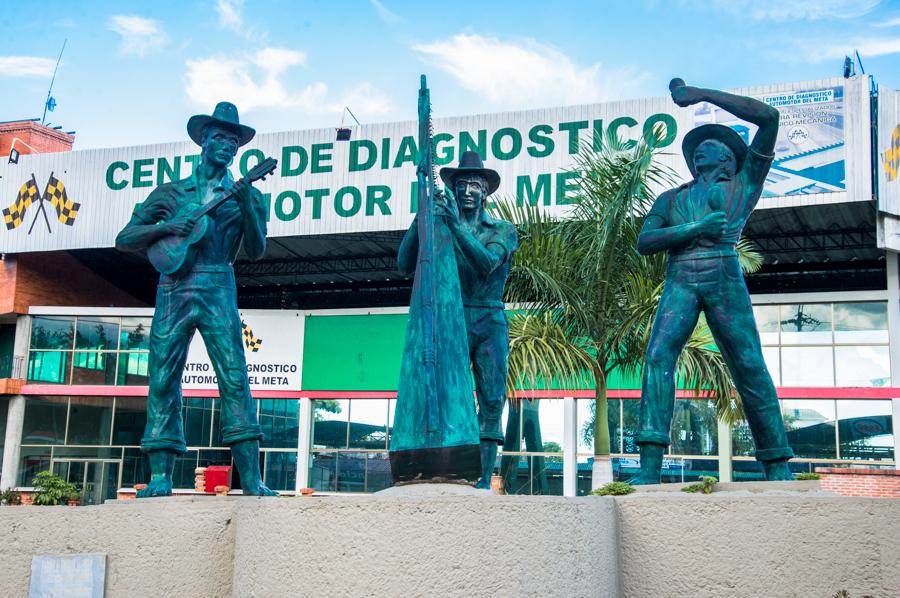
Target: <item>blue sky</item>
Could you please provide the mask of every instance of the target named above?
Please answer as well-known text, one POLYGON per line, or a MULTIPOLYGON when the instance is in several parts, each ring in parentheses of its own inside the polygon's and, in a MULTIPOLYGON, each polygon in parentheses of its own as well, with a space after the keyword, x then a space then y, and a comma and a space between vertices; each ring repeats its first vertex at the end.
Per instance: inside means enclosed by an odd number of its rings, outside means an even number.
POLYGON ((186 139, 184 124, 191 114, 210 111, 220 98, 237 102, 243 120, 263 132, 338 125, 344 104, 365 124, 415 118, 418 74, 427 73, 436 116, 495 112, 666 94, 668 79, 679 75, 690 84, 726 88, 840 76, 843 56, 858 48, 865 68, 881 85, 900 88, 900 0, 661 0, 537 2, 433 2, 389 0, 234 0, 127 2, 8 1, 0 5, 0 121, 40 116, 56 57, 64 39, 69 39, 53 91, 59 106, 47 119, 76 132, 76 149, 157 143, 186 139))

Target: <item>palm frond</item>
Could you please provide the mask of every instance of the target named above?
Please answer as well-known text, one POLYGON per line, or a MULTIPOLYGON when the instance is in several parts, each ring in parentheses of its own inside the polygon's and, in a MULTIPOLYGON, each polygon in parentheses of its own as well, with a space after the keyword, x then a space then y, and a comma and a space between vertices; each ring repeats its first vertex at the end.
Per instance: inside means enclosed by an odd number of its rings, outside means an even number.
POLYGON ((576 388, 581 385, 592 382, 591 371, 593 362, 588 341, 575 339, 566 329, 557 322, 548 310, 536 312, 514 312, 509 317, 510 341, 509 366, 507 378, 507 388, 511 390, 517 388, 551 388, 554 384, 566 388, 576 388))

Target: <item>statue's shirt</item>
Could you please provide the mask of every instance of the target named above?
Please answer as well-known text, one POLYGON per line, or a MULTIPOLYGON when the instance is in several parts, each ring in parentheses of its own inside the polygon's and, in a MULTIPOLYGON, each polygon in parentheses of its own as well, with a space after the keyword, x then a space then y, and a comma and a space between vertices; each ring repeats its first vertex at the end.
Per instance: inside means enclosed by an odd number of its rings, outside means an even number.
MULTIPOLYGON (((188 178, 158 186, 145 201, 135 208, 130 224, 147 225, 167 221, 180 214, 196 208, 215 199, 232 187, 235 181, 227 170, 221 181, 205 190, 198 182, 196 172, 188 178)), ((243 220, 240 208, 235 200, 227 200, 210 214, 215 228, 200 247, 194 264, 207 266, 214 265, 227 265, 233 262, 239 249, 243 234, 243 220)), ((253 201, 254 209, 264 209, 259 202, 253 201)), ((265 213, 260 213, 261 222, 265 221, 265 213)))
POLYGON ((669 259, 699 259, 735 255, 734 248, 749 217, 759 200, 773 157, 760 155, 750 147, 743 168, 731 179, 724 178, 714 183, 708 183, 698 179, 662 194, 655 202, 647 216, 657 216, 663 219, 666 227, 676 226, 699 221, 712 212, 723 211, 726 216, 726 230, 724 236, 718 239, 697 238, 688 243, 668 250, 669 259))
POLYGON ((503 261, 491 272, 485 275, 478 271, 469 261, 455 241, 455 245, 462 299, 465 307, 485 307, 504 308, 503 295, 505 283, 509 273, 512 255, 519 245, 515 228, 511 223, 491 218, 487 213, 483 212, 482 221, 477 230, 473 232, 480 243, 490 250, 490 244, 498 245, 504 250, 503 261))

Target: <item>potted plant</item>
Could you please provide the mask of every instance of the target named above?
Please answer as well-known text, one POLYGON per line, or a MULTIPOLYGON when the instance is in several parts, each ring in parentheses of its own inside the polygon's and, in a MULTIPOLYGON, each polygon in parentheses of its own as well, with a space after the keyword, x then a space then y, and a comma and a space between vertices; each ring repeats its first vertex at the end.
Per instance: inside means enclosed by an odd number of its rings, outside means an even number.
POLYGON ((34 479, 33 486, 35 491, 34 496, 34 505, 60 505, 66 503, 72 493, 77 493, 75 486, 63 480, 49 471, 45 471, 37 474, 34 479))
POLYGON ((67 502, 68 506, 73 507, 78 505, 82 497, 82 493, 73 487, 67 496, 67 502))
POLYGON ((7 506, 17 505, 21 504, 21 494, 17 491, 11 488, 0 492, 0 505, 7 506))

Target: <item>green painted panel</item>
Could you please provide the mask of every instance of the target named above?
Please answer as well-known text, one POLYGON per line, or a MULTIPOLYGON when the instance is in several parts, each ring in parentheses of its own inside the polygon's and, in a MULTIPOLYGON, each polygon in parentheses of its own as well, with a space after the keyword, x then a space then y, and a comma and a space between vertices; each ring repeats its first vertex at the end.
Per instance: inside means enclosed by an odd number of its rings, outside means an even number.
POLYGON ((312 316, 306 317, 304 339, 302 389, 307 390, 361 391, 387 391, 396 390, 399 376, 407 314, 383 314, 363 315, 312 316))

